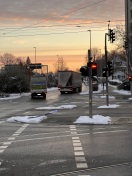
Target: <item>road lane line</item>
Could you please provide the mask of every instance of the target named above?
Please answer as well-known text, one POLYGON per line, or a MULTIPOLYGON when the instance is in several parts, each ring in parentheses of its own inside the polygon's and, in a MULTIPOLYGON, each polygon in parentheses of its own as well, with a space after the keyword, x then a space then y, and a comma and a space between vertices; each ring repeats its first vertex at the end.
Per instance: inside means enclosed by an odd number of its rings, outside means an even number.
MULTIPOLYGON (((3 144, 4 145, 0 146, 0 154, 2 154, 5 150, 8 146, 9 148, 9 146, 13 141, 14 143, 15 137, 13 136, 18 136, 28 125, 27 123, 25 126, 25 124, 17 130, 12 136, 7 139, 7 142, 3 142, 3 144)), ((3 162, 0 162, 0 166, 2 163, 3 162)))
POLYGON ((77 156, 79 157, 75 157, 76 162, 86 162, 86 161, 85 157, 83 157, 77 156))
POLYGON ((6 121, 0 121, 0 123, 4 123, 6 121))
POLYGON ((83 150, 82 147, 74 147, 74 151, 76 151, 83 150))
POLYGON ((70 127, 71 135, 75 135, 72 137, 72 139, 74 150, 74 154, 76 163, 76 167, 79 169, 83 169, 88 168, 88 166, 86 162, 86 159, 85 159, 83 150, 80 139, 77 135, 76 137, 77 133, 76 126, 74 125, 70 125, 70 127))
POLYGON ((15 140, 15 137, 10 137, 6 140, 15 140))
POLYGON ((4 142, 3 145, 7 145, 7 146, 11 144, 13 142, 11 141, 9 142, 4 142))
POLYGON ((81 168, 85 169, 83 168, 88 168, 88 167, 87 163, 78 163, 76 164, 78 169, 83 169, 81 168))
POLYGON ((3 150, 0 150, 0 153, 3 153, 4 152, 4 148, 3 150))
MULTIPOLYGON (((69 134, 67 135, 63 135, 55 136, 45 137, 41 137, 37 138, 39 137, 35 138, 24 139, 18 140, 13 141, 16 142, 23 142, 26 141, 24 142, 28 141, 41 140, 46 139, 44 140, 49 139, 61 138, 62 136, 62 138, 67 137, 73 137, 73 135, 69 134)), ((106 131, 100 134, 111 133, 112 132, 112 133, 116 132, 115 133, 123 132, 127 132, 130 130, 118 131, 115 130, 115 131, 106 131)), ((75 134, 79 136, 91 135, 94 134, 92 135, 97 135, 101 133, 95 133, 97 134, 93 133, 91 133, 87 132, 89 133, 75 134)), ((27 136, 34 136, 37 134, 33 135, 24 135, 27 136)))

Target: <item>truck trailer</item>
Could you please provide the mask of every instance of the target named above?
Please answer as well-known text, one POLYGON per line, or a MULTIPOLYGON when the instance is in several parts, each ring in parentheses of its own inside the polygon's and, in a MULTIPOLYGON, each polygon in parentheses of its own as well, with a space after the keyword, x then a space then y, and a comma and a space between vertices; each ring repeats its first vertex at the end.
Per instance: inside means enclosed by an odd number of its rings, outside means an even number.
POLYGON ((81 73, 72 71, 58 71, 58 88, 61 94, 66 93, 74 93, 81 92, 82 90, 82 84, 81 73))

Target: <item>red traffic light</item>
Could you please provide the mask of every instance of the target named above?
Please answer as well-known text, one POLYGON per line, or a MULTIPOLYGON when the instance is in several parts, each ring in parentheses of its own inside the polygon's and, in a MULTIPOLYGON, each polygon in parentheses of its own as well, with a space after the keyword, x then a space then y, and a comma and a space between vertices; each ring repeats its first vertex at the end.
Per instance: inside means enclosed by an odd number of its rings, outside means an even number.
POLYGON ((93 62, 89 62, 88 65, 89 69, 90 68, 96 69, 97 68, 97 64, 93 62))
POLYGON ((89 68, 93 69, 92 70, 92 76, 96 76, 97 74, 97 63, 93 62, 88 62, 88 64, 87 64, 89 68))
POLYGON ((132 81, 132 76, 128 76, 128 80, 131 81, 132 81))

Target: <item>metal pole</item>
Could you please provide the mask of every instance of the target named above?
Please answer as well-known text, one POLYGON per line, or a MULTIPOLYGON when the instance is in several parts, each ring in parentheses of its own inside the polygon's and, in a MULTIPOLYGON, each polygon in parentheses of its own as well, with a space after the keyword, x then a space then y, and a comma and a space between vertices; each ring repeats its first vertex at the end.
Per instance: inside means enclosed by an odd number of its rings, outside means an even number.
POLYGON ((106 102, 107 106, 109 106, 109 102, 108 91, 108 72, 107 59, 108 61, 107 56, 107 35, 109 34, 105 33, 105 55, 106 69, 106 102))
MULTIPOLYGON (((89 68, 89 117, 92 118, 92 78, 91 80, 92 75, 92 71, 90 67, 89 68)), ((91 30, 87 30, 90 32, 90 50, 88 50, 88 62, 91 62, 91 30)))
POLYGON ((35 51, 35 64, 36 62, 36 47, 34 47, 35 51))

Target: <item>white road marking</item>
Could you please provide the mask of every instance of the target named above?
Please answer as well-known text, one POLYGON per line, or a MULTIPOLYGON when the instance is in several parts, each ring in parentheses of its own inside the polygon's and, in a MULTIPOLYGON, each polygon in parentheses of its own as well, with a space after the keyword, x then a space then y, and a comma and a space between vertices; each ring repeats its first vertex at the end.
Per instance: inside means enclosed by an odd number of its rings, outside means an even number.
POLYGON ((77 167, 77 168, 81 169, 85 168, 89 168, 88 167, 87 163, 76 163, 77 167))
MULTIPOLYGON (((62 136, 62 138, 67 137, 73 135, 71 134, 67 135, 61 135, 57 136, 43 137, 35 138, 25 139, 14 141, 15 142, 30 141, 36 140, 49 139, 61 138, 62 136)), ((115 131, 117 130, 113 131, 106 131, 100 134, 111 133, 112 132, 113 133, 126 132, 130 130, 115 131)), ((90 134, 97 135, 101 133, 91 133, 87 132, 89 133, 75 134, 79 136, 92 135, 90 134)), ((24 135, 27 136, 34 136, 39 135, 37 134, 33 135, 35 134, 31 135, 24 135)), ((41 134, 43 135, 42 132, 41 134)), ((40 135, 40 133, 38 134, 40 135)))
POLYGON ((9 137, 8 140, 15 140, 15 137, 9 137))
MULTIPOLYGON (((7 142, 3 142, 3 144, 4 145, 0 146, 0 154, 3 153, 6 148, 13 142, 14 142, 15 138, 14 136, 18 136, 28 125, 27 123, 25 126, 25 124, 15 132, 12 136, 7 139, 8 141, 7 142)), ((2 163, 3 162, 0 162, 0 166, 2 163)))
POLYGON ((72 135, 77 134, 77 132, 71 132, 72 135))
POLYGON ((73 143, 79 143, 81 141, 79 140, 73 140, 73 143))
POLYGON ((79 146, 81 147, 81 143, 73 143, 73 145, 74 147, 79 146))
POLYGON ((76 157, 75 158, 76 162, 86 162, 86 161, 85 157, 82 157, 78 156, 76 157))
POLYGON ((83 156, 84 154, 84 152, 82 151, 77 151, 79 152, 74 152, 75 156, 83 156))
POLYGON ((16 134, 11 135, 13 136, 18 136, 20 133, 16 134))
POLYGON ((74 147, 74 151, 76 151, 83 150, 82 147, 74 147))
POLYGON ((11 144, 13 142, 11 141, 9 142, 4 142, 3 145, 7 145, 7 146, 11 144))
POLYGON ((79 139, 79 137, 72 137, 73 141, 75 139, 79 139))
POLYGON ((0 121, 0 123, 4 123, 6 121, 0 121))
POLYGON ((4 152, 4 148, 3 150, 0 150, 0 153, 3 153, 4 152))
POLYGON ((75 159, 76 163, 76 167, 79 169, 81 169, 88 168, 88 166, 86 162, 86 159, 85 159, 83 150, 80 139, 77 135, 76 137, 77 134, 76 127, 75 125, 70 125, 71 136, 72 135, 76 135, 72 137, 73 144, 74 150, 75 159))
POLYGON ((9 146, 0 146, 0 149, 4 149, 8 147, 9 146))

